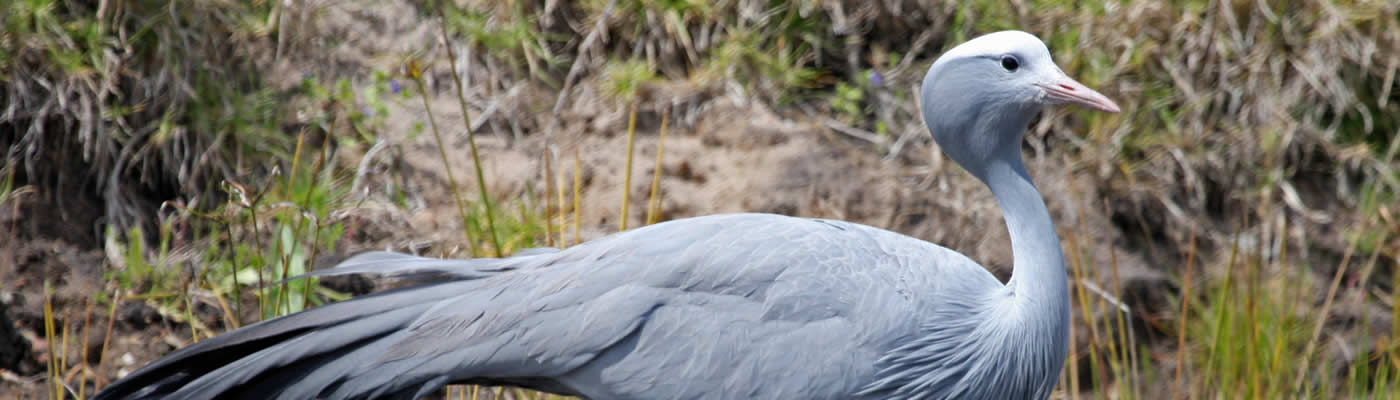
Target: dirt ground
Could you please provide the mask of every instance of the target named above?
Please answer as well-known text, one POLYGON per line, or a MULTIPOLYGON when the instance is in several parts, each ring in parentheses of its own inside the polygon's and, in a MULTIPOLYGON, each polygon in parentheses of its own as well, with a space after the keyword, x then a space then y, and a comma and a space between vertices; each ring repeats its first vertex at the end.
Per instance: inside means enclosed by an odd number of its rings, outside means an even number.
MULTIPOLYGON (((963 252, 1006 279, 1011 267, 1008 236, 989 191, 946 159, 921 135, 900 156, 888 160, 867 143, 844 135, 800 115, 786 115, 722 92, 663 87, 650 94, 639 119, 631 187, 623 188, 626 134, 626 107, 599 95, 585 78, 562 114, 557 132, 544 132, 556 93, 531 86, 512 91, 474 94, 476 116, 488 115, 477 137, 490 194, 503 203, 545 190, 544 155, 556 150, 571 181, 575 154, 581 166, 582 240, 594 239, 619 228, 621 192, 630 192, 629 227, 643 224, 659 140, 660 116, 668 103, 674 119, 665 138, 660 192, 662 220, 729 212, 762 212, 849 220, 897 231, 963 252), (517 136, 509 120, 525 121, 524 134, 517 136)), ((104 273, 119 256, 98 239, 92 215, 59 215, 36 193, 12 209, 0 210, 0 305, 0 322, 7 318, 19 329, 12 334, 0 329, 0 368, 4 368, 0 392, 24 398, 45 397, 44 365, 57 351, 84 352, 93 361, 108 340, 102 363, 90 362, 90 372, 109 382, 189 342, 182 320, 138 300, 121 303, 106 335, 107 320, 100 319, 89 332, 80 332, 94 292, 106 291, 104 273), (59 330, 69 329, 68 346, 44 342, 44 282, 51 281, 59 330)), ((342 164, 365 166, 366 212, 378 213, 379 234, 362 242, 347 242, 342 252, 384 247, 447 256, 461 256, 459 218, 432 135, 410 133, 428 117, 419 98, 394 99, 382 138, 392 151, 376 152, 367 162, 365 149, 341 149, 342 164), (375 196, 396 172, 403 176, 412 198, 406 210, 385 205, 375 196)), ((288 59, 271 63, 274 74, 293 84, 306 74, 351 78, 359 86, 369 85, 372 71, 398 69, 401 55, 425 48, 439 54, 434 24, 424 22, 405 1, 349 2, 305 19, 304 32, 293 32, 288 59), (323 42, 324 37, 345 37, 341 43, 323 42)), ((1166 306, 1168 260, 1151 256, 1115 224, 1097 181, 1048 149, 1027 148, 1028 164, 1047 201, 1068 248, 1087 248, 1088 265, 1107 267, 1116 262, 1128 305, 1138 311, 1143 337, 1151 339, 1151 318, 1166 306)), ((475 187, 463 120, 443 62, 432 70, 430 103, 447 135, 449 164, 465 189, 475 187)), ((211 308, 204 322, 220 325, 211 308)), ((316 266, 329 268, 335 257, 327 257, 316 266)))

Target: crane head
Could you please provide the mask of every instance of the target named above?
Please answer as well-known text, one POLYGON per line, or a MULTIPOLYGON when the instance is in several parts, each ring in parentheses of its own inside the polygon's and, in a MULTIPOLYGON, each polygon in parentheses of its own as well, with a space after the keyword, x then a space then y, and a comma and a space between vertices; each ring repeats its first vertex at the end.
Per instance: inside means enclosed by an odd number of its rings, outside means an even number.
POLYGON ((1106 112, 1120 112, 1119 106, 1107 97, 1067 76, 1054 62, 1045 44, 1036 36, 1020 31, 1002 31, 984 35, 961 44, 942 54, 929 69, 922 86, 921 97, 925 121, 933 137, 948 155, 979 178, 984 165, 994 160, 1014 158, 1019 163, 1021 139, 1031 118, 1046 104, 1075 104, 1106 112))

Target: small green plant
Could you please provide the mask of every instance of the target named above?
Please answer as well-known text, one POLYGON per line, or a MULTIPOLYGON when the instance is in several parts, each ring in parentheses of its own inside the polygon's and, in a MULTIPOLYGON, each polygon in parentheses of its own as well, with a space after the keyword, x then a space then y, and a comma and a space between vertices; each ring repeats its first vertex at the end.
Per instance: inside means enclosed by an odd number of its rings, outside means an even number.
POLYGON ((605 93, 612 99, 626 103, 635 102, 643 86, 657 79, 654 67, 645 61, 639 60, 609 62, 603 73, 605 93))
POLYGON ((791 38, 754 27, 738 27, 729 31, 727 40, 717 46, 712 57, 708 58, 698 71, 697 78, 704 81, 735 79, 757 89, 754 94, 768 98, 779 104, 788 104, 799 99, 799 94, 815 86, 820 73, 818 69, 806 64, 812 53, 812 46, 796 38, 791 38))
POLYGON ((833 110, 841 121, 849 124, 857 122, 864 117, 863 103, 864 97, 864 90, 857 86, 848 84, 844 82, 841 82, 836 85, 834 94, 830 97, 830 105, 833 110))
POLYGON ((330 86, 323 85, 320 80, 309 76, 303 79, 301 87, 302 93, 313 106, 307 108, 312 114, 309 122, 324 132, 330 132, 335 126, 335 118, 343 118, 347 126, 343 126, 353 134, 340 137, 353 140, 361 144, 373 143, 374 139, 380 135, 389 116, 388 106, 386 100, 392 95, 410 96, 399 84, 383 71, 375 71, 371 74, 374 83, 356 91, 348 79, 340 79, 330 86))
POLYGON ((15 183, 15 175, 16 169, 10 166, 0 168, 0 206, 8 204, 14 197, 16 192, 15 183))
POLYGON ((441 1, 428 8, 439 13, 443 28, 453 35, 469 39, 471 45, 480 46, 491 56, 515 66, 522 60, 531 76, 555 87, 559 86, 549 71, 561 63, 561 59, 550 51, 550 42, 564 39, 541 32, 535 28, 535 16, 528 11, 526 2, 516 1, 498 3, 483 10, 471 6, 461 7, 450 1, 441 1))
MULTIPOLYGON (((115 272, 113 277, 121 288, 141 292, 153 292, 170 290, 175 278, 175 268, 168 264, 171 236, 168 228, 170 223, 162 224, 158 248, 148 249, 145 243, 145 236, 139 227, 133 227, 125 235, 125 243, 116 245, 123 249, 124 268, 115 272)), ((108 238, 119 237, 110 225, 106 233, 108 238)))
POLYGON ((646 62, 634 60, 611 65, 605 73, 607 93, 612 97, 627 102, 629 111, 628 116, 627 138, 625 154, 624 181, 622 189, 622 199, 619 230, 627 230, 629 218, 630 193, 637 112, 637 103, 640 89, 648 82, 655 79, 654 68, 646 62))
MULTIPOLYGON (((343 300, 348 296, 320 286, 316 278, 295 279, 283 284, 258 287, 256 282, 278 282, 286 277, 295 277, 311 271, 308 258, 312 251, 296 243, 299 239, 294 236, 294 227, 286 225, 279 225, 276 249, 280 249, 280 254, 269 254, 274 257, 248 257, 243 259, 253 261, 240 265, 225 264, 235 271, 224 275, 216 282, 221 293, 241 293, 245 290, 257 290, 259 297, 274 300, 264 302, 260 315, 264 319, 300 311, 306 307, 323 304, 327 301, 343 300), (312 292, 320 296, 307 296, 312 292)), ((246 254, 248 250, 241 250, 246 254)))

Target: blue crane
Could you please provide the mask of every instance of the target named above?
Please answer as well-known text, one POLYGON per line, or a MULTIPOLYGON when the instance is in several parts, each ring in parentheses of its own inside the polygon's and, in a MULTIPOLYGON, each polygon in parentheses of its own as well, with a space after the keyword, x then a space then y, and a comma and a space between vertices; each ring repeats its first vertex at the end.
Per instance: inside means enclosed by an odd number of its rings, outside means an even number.
POLYGON ((1026 32, 1008 31, 986 34, 947 51, 927 71, 921 92, 923 118, 940 149, 989 188, 1005 216, 1014 259, 1013 275, 1006 285, 961 253, 897 233, 848 222, 761 214, 726 214, 676 220, 619 233, 562 250, 542 249, 507 258, 447 260, 384 252, 363 253, 317 275, 371 274, 406 280, 413 285, 339 302, 243 327, 173 352, 105 388, 95 399, 325 398, 330 399, 419 398, 450 384, 508 385, 594 399, 1045 399, 1056 384, 1067 354, 1070 310, 1064 260, 1052 220, 1024 165, 1020 145, 1029 120, 1047 104, 1073 103, 1108 112, 1120 111, 1113 101, 1073 80, 1057 67, 1042 41, 1026 32))

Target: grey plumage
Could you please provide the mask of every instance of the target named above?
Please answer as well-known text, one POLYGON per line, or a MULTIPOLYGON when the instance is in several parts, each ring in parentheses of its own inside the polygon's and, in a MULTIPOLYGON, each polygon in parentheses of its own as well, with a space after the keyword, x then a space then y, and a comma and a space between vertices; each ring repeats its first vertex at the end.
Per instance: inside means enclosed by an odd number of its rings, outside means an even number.
POLYGON ((563 250, 543 249, 504 259, 443 260, 380 252, 361 254, 316 275, 375 274, 417 283, 412 286, 361 297, 254 324, 181 349, 106 388, 96 399, 205 398, 417 398, 451 383, 512 385, 595 399, 948 399, 1046 398, 1050 393, 1065 358, 1069 310, 1062 256, 1048 212, 1022 164, 1019 148, 1023 129, 1042 103, 1072 101, 1115 112, 1112 102, 1063 76, 1038 38, 1019 32, 1001 32, 976 39, 947 52, 930 70, 923 88, 925 118, 941 147, 991 188, 1004 212, 1013 242, 1016 275, 1005 285, 960 253, 896 233, 847 222, 760 214, 718 215, 671 221, 616 234, 563 250), (1052 92, 1045 84, 1060 84, 1079 98, 1052 92), (1004 68, 1006 55, 1018 57, 1018 69, 1004 68))

